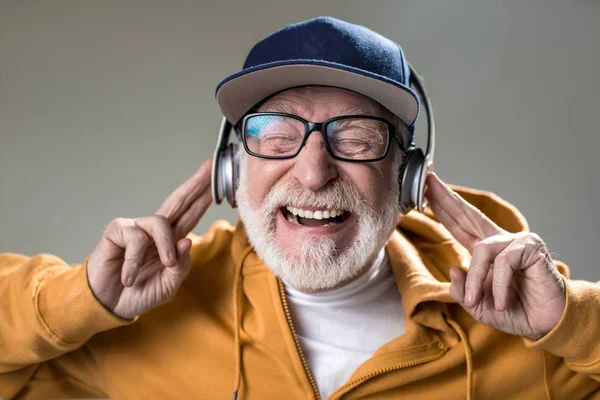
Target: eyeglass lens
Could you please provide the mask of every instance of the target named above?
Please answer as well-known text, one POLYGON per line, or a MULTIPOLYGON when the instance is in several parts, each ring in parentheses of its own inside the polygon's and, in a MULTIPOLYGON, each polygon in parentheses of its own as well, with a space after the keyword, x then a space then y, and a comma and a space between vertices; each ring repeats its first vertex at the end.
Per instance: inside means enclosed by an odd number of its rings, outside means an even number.
MULTIPOLYGON (((387 124, 381 121, 364 117, 349 117, 331 121, 325 126, 326 138, 332 153, 338 158, 353 160, 369 160, 379 158, 385 154, 389 138, 389 130, 387 124)), ((306 126, 303 121, 289 116, 273 115, 258 115, 249 117, 246 121, 244 137, 249 150, 258 155, 269 157, 280 157, 293 156, 300 150, 305 132, 306 126)))

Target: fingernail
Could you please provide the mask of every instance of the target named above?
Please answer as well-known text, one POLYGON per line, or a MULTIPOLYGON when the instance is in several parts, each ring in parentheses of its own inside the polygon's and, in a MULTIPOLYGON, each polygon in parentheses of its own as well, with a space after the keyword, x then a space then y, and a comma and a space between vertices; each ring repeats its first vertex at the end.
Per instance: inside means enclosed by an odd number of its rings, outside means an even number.
POLYGON ((128 276, 126 280, 126 286, 131 287, 133 285, 134 281, 134 280, 133 276, 128 276))
POLYGON ((471 291, 469 290, 467 290, 466 293, 466 302, 467 304, 471 304, 473 300, 473 296, 471 291))

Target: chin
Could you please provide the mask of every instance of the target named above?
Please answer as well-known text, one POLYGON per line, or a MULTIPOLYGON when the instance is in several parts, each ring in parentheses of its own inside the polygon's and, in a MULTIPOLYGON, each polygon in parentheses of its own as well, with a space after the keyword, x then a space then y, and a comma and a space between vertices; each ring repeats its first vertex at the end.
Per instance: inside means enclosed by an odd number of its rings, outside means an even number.
POLYGON ((377 208, 351 184, 346 182, 336 182, 319 192, 311 192, 294 185, 278 185, 271 190, 258 206, 254 206, 248 195, 247 178, 243 172, 240 177, 240 186, 236 194, 239 213, 249 240, 256 252, 271 270, 288 285, 303 291, 324 291, 348 282, 363 272, 375 255, 383 248, 396 224, 399 211, 397 207, 398 192, 393 190, 384 206, 377 208))
POLYGON ((289 285, 299 290, 311 292, 322 291, 333 288, 356 277, 364 268, 374 252, 380 250, 374 248, 373 241, 359 241, 355 234, 349 233, 342 238, 338 238, 336 234, 320 235, 313 235, 299 234, 295 236, 285 235, 275 235, 274 240, 268 242, 255 237, 250 239, 259 255, 276 275, 289 285), (370 245, 367 249, 366 242, 370 245))

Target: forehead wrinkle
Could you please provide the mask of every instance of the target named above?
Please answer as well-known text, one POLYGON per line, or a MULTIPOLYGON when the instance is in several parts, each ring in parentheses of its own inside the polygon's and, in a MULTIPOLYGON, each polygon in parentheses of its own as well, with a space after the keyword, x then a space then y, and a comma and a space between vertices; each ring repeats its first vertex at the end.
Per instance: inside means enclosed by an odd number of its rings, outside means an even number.
POLYGON ((273 101, 270 105, 268 101, 267 104, 260 107, 258 109, 259 112, 277 112, 296 115, 298 114, 297 111, 298 109, 292 105, 292 102, 288 100, 282 100, 278 101, 273 101))
MULTIPOLYGON (((285 100, 274 101, 270 103, 268 102, 257 109, 258 112, 277 112, 301 116, 303 113, 301 112, 302 108, 309 110, 305 107, 302 107, 289 100, 285 99, 285 100)), ((342 108, 341 107, 337 113, 336 111, 336 116, 350 115, 373 116, 373 115, 378 116, 379 113, 368 110, 367 108, 359 105, 354 105, 342 108)), ((317 106, 317 104, 313 102, 313 107, 317 106)))
POLYGON ((320 122, 333 117, 347 115, 364 115, 382 117, 395 122, 395 116, 379 103, 363 95, 346 89, 324 86, 304 86, 285 90, 275 94, 266 100, 255 109, 256 112, 278 112, 295 115, 306 119, 312 122, 320 122))

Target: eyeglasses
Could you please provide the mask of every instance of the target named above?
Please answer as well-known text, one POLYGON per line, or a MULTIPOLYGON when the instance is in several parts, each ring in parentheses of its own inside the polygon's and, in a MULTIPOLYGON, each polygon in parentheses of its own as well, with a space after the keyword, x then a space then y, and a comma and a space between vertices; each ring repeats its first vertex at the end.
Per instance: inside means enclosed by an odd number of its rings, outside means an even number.
POLYGON ((392 137, 398 139, 395 132, 395 126, 390 122, 380 117, 351 115, 334 117, 320 123, 309 122, 297 116, 289 114, 272 112, 246 114, 238 126, 246 152, 254 156, 270 159, 285 159, 297 156, 306 142, 310 133, 314 131, 320 131, 329 154, 335 159, 346 161, 365 162, 381 160, 387 155, 392 137))

